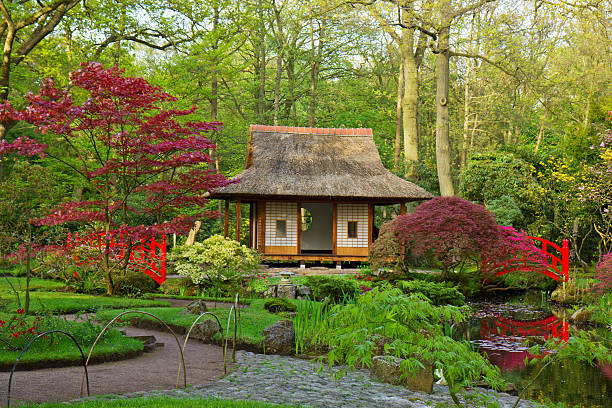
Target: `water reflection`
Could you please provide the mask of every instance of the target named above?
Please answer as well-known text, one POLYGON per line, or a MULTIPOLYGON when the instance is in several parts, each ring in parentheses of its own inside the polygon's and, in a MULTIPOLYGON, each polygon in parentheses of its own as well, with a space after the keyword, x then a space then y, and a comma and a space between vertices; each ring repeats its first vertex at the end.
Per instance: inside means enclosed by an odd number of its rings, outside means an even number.
MULTIPOLYGON (((531 343, 543 343, 552 337, 566 342, 573 330, 578 330, 570 326, 568 322, 555 316, 546 305, 528 305, 522 300, 518 303, 479 303, 470 305, 476 310, 474 317, 462 331, 461 335, 477 347, 480 352, 501 369, 507 381, 515 383, 520 391, 527 385, 543 366, 538 363, 525 365, 525 359, 540 359, 545 354, 535 355, 529 354, 529 346, 525 345, 525 341, 528 337, 531 343)), ((567 361, 560 364, 545 367, 536 381, 527 391, 527 398, 542 401, 546 398, 572 406, 576 405, 586 408, 612 408, 612 365, 594 365, 573 361, 567 361)))

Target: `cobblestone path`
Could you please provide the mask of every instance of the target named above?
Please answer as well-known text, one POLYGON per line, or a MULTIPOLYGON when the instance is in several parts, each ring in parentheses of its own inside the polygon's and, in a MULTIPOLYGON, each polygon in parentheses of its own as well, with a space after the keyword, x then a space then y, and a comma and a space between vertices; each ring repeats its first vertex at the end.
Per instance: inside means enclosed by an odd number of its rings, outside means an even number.
MULTIPOLYGON (((373 408, 430 407, 440 403, 451 402, 447 387, 434 384, 434 392, 430 394, 408 390, 402 387, 385 384, 370 380, 368 370, 350 371, 336 379, 334 375, 341 370, 334 368, 331 373, 325 366, 321 371, 316 363, 295 358, 272 355, 263 355, 240 351, 236 354, 238 366, 236 370, 221 380, 204 385, 191 386, 187 389, 134 393, 115 397, 128 398, 143 396, 165 395, 180 398, 215 397, 223 399, 245 399, 276 403, 291 403, 304 406, 325 408, 338 407, 373 408)), ((495 398, 503 407, 512 407, 517 398, 501 392, 495 398)), ((521 401, 519 408, 527 408, 532 406, 527 402, 521 401)))

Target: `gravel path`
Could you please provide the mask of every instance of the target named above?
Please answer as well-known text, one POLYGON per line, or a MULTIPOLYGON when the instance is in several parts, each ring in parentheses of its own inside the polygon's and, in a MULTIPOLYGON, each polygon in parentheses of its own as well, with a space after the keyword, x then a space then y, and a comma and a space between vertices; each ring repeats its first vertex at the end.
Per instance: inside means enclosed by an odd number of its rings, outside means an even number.
MULTIPOLYGON (((179 363, 179 351, 173 336, 167 333, 127 327, 127 335, 155 335, 157 342, 163 342, 165 346, 130 360, 88 366, 91 395, 132 393, 132 392, 175 388, 179 363)), ((12 401, 19 400, 33 402, 62 401, 79 397, 82 372, 82 367, 66 367, 31 371, 19 371, 15 373, 12 384, 11 397, 12 401)), ((223 372, 223 360, 221 347, 190 340, 185 350, 185 359, 187 374, 188 384, 202 384, 221 379, 223 372)), ((0 372, 0 406, 6 406, 9 372, 0 372)), ((179 340, 182 346, 183 338, 179 335, 179 340)))
MULTIPOLYGON (((118 398, 163 395, 180 398, 215 397, 226 399, 246 399, 277 403, 292 403, 312 407, 329 408, 333 407, 370 408, 430 407, 438 403, 451 402, 447 387, 434 385, 434 394, 411 391, 404 388, 376 382, 369 379, 368 370, 350 371, 337 380, 332 375, 340 370, 335 368, 331 374, 326 367, 320 371, 317 365, 311 362, 295 358, 272 355, 263 355, 240 351, 237 354, 238 368, 226 377, 213 383, 191 387, 187 389, 136 393, 114 397, 118 398)), ((517 398, 506 394, 499 394, 495 397, 502 407, 511 407, 517 398)), ((529 403, 523 401, 519 404, 520 408, 532 407, 529 403)))

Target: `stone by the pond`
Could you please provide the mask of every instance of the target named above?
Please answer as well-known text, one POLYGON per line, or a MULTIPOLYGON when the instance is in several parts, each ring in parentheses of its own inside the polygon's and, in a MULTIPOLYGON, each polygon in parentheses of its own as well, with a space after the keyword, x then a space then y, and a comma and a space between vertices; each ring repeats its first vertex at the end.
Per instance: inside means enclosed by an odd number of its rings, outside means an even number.
POLYGON ((295 351, 295 334, 293 322, 289 320, 281 320, 267 327, 263 330, 264 342, 266 353, 275 354, 293 354, 295 351))
POLYGON ((566 285, 565 288, 562 286, 560 286, 552 292, 551 297, 551 301, 562 304, 572 304, 576 303, 580 300, 578 294, 575 289, 573 285, 566 285))
POLYGON ((295 299, 296 297, 296 286, 290 284, 288 285, 278 285, 277 288, 277 297, 280 298, 295 299))
POLYGON ((592 316, 592 311, 581 307, 571 315, 570 319, 575 322, 576 322, 580 323, 589 321, 592 316))
POLYGON ((192 314, 199 315, 207 311, 207 307, 205 303, 200 299, 198 299, 188 304, 180 313, 181 314, 192 314))
POLYGON ((421 362, 426 367, 420 370, 415 374, 409 374, 405 379, 401 379, 400 365, 403 360, 397 357, 391 356, 376 356, 372 358, 372 364, 370 368, 370 377, 386 383, 397 385, 402 385, 414 391, 421 391, 429 393, 433 392, 433 385, 434 381, 432 364, 427 362, 421 362))
POLYGON ((194 327, 190 335, 191 338, 207 341, 211 340, 215 334, 216 334, 222 330, 216 320, 212 319, 207 319, 200 322, 194 327))

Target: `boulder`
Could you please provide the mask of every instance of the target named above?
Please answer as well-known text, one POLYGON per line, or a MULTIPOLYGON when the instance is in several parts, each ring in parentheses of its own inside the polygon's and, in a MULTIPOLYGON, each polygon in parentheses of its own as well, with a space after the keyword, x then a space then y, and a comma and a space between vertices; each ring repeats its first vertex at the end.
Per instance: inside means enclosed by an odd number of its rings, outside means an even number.
POLYGON ((571 315, 570 320, 571 320, 577 323, 583 323, 587 322, 591 319, 592 315, 592 311, 590 310, 585 309, 581 307, 571 315))
POLYGON ((198 299, 188 304, 180 313, 181 315, 190 314, 199 315, 207 311, 207 307, 205 303, 205 302, 200 299, 198 299))
POLYGON ((216 334, 220 332, 221 328, 217 322, 213 319, 206 319, 206 320, 199 322, 192 330, 190 337, 196 339, 204 341, 210 341, 214 336, 216 334))
POLYGON ((278 354, 291 355, 295 353, 295 334, 293 322, 289 320, 281 320, 267 327, 263 330, 265 350, 267 354, 278 354))
POLYGON ((296 297, 296 286, 292 285, 278 285, 277 288, 277 295, 276 297, 280 298, 295 299, 296 297))
POLYGON ((401 385, 411 390, 433 393, 434 372, 432 363, 427 362, 423 362, 425 368, 419 370, 414 374, 409 374, 405 379, 401 379, 401 374, 400 365, 403 359, 392 356, 376 356, 372 358, 372 364, 370 368, 370 377, 382 382, 397 385, 401 385))

